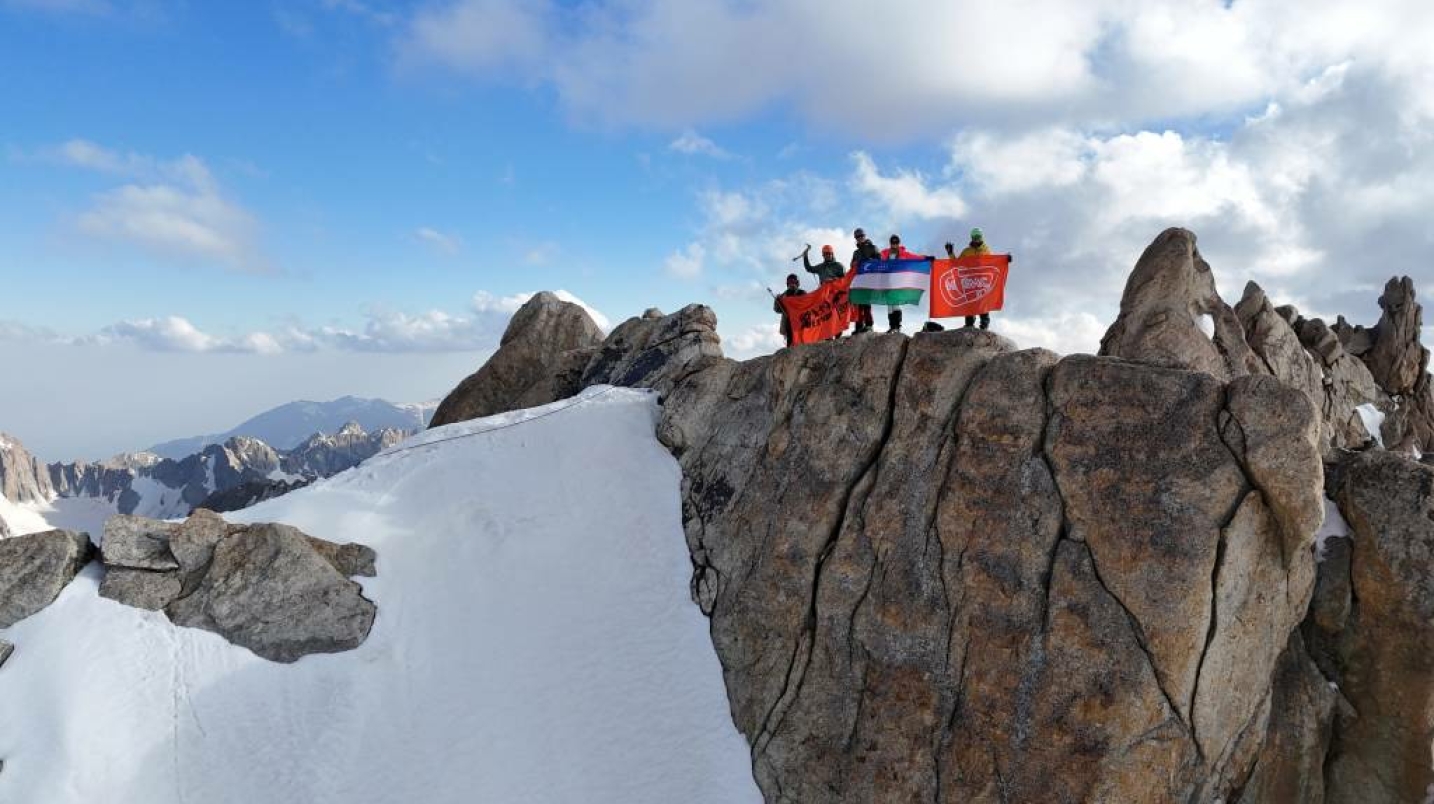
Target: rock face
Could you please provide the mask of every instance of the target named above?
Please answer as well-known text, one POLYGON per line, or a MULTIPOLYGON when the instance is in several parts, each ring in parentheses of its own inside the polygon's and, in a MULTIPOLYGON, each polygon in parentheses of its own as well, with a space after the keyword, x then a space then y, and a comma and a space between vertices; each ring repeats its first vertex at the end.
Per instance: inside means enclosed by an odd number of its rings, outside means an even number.
POLYGON ((433 427, 520 408, 545 404, 570 397, 589 386, 601 384, 653 389, 664 395, 684 377, 721 359, 720 341, 716 333, 716 317, 709 307, 694 304, 667 316, 654 309, 624 322, 599 342, 600 335, 582 308, 558 301, 565 308, 551 309, 552 294, 537 294, 510 322, 499 351, 476 373, 463 381, 440 405, 431 422, 433 427), (541 324, 545 321, 556 321, 557 332, 547 332, 541 324))
POLYGON ((48 606, 89 560, 94 548, 86 535, 62 529, 0 539, 0 628, 6 628, 48 606))
POLYGON ((1269 374, 1306 395, 1317 411, 1322 410, 1325 398, 1322 372, 1312 356, 1305 349, 1292 325, 1270 302, 1261 288, 1255 282, 1249 282, 1240 301, 1234 309, 1244 331, 1246 340, 1269 374))
MULTIPOLYGON (((283 471, 291 475, 311 479, 329 477, 353 467, 384 450, 396 445, 406 437, 407 432, 395 429, 383 429, 369 433, 356 423, 349 422, 333 435, 318 433, 305 440, 302 444, 283 455, 280 464, 283 471)), ((237 482, 221 486, 215 491, 222 491, 242 484, 237 482)), ((245 478, 250 483, 261 479, 245 478)))
POLYGON ((175 624, 209 630, 270 660, 289 663, 307 654, 350 650, 367 639, 377 608, 348 577, 375 575, 375 555, 371 549, 357 544, 338 545, 309 537, 291 527, 276 524, 230 525, 211 512, 200 510, 182 525, 121 515, 107 522, 103 556, 107 571, 99 594, 129 605, 152 610, 163 610, 175 624))
POLYGON ((1099 354, 1130 359, 1155 365, 1202 371, 1224 380, 1260 370, 1258 360, 1247 345, 1237 315, 1218 295, 1210 267, 1199 254, 1194 233, 1174 227, 1165 231, 1145 250, 1127 282, 1117 320, 1103 337, 1099 354), (1213 320, 1213 337, 1202 332, 1198 318, 1209 315, 1213 320))
POLYGON ((252 480, 243 482, 236 486, 214 492, 203 500, 197 508, 221 513, 241 510, 266 500, 278 497, 309 485, 311 481, 304 479, 294 481, 276 480, 252 480))
POLYGON ((112 502, 121 514, 142 514, 165 518, 182 517, 210 502, 227 510, 237 510, 241 502, 271 498, 348 469, 401 441, 410 431, 384 428, 370 433, 351 421, 334 434, 316 433, 290 450, 278 451, 258 439, 240 436, 204 447, 201 451, 176 461, 149 453, 126 454, 98 463, 50 464, 44 474, 57 496, 99 498, 112 502))
POLYGON ((46 501, 53 495, 53 489, 44 466, 14 437, 0 433, 0 496, 15 502, 46 501))
POLYGON ((465 380, 441 402, 430 423, 434 427, 552 401, 560 397, 552 386, 562 355, 568 351, 590 348, 601 342, 602 332, 582 307, 559 299, 556 295, 545 291, 535 295, 514 314, 505 331, 498 350, 479 370, 465 380))
POLYGON ((1334 567, 1349 573, 1348 580, 1331 581, 1329 597, 1337 603, 1347 594, 1345 617, 1325 617, 1322 630, 1330 648, 1333 677, 1357 716, 1339 720, 1327 779, 1331 801, 1392 802, 1423 801, 1434 780, 1430 749, 1434 739, 1434 469, 1389 453, 1375 451, 1354 456, 1340 467, 1333 494, 1353 532, 1350 560, 1334 567))
POLYGON ((1237 400, 1275 390, 1258 387, 1229 390, 1207 374, 1035 351, 1020 352, 989 333, 959 331, 906 338, 886 336, 785 350, 770 358, 714 366, 679 383, 667 400, 659 433, 684 468, 684 518, 695 569, 694 596, 709 615, 736 722, 752 744, 758 782, 773 801, 929 800, 1178 801, 1228 794, 1247 776, 1261 737, 1273 669, 1304 609, 1313 580, 1312 527, 1290 539, 1281 514, 1320 500, 1317 419, 1302 394, 1278 428, 1258 421, 1237 400), (1237 450, 1226 444, 1221 417, 1247 428, 1237 450), (1285 464, 1270 454, 1282 450, 1301 457, 1285 464))

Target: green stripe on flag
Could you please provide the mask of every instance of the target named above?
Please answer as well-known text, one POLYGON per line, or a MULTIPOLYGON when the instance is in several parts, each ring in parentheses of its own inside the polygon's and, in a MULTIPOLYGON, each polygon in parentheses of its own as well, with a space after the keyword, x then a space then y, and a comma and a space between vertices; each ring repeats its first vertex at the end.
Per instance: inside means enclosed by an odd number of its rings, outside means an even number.
POLYGON ((925 291, 918 289, 891 289, 881 290, 858 288, 853 287, 849 293, 850 303, 862 305, 915 306, 921 303, 925 291))

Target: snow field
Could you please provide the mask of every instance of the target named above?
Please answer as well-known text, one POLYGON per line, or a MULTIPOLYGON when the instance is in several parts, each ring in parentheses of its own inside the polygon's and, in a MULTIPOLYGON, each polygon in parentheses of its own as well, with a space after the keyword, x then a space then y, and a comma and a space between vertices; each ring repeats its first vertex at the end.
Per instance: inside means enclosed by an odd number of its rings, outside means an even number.
POLYGON ((688 598, 690 567, 679 520, 679 467, 653 437, 656 401, 644 391, 589 389, 575 406, 572 401, 429 431, 343 475, 230 516, 235 521, 282 521, 334 542, 361 541, 377 549, 379 577, 361 581, 380 611, 368 641, 354 652, 305 658, 292 665, 272 664, 205 632, 173 627, 162 614, 143 612, 97 597, 98 567, 91 567, 48 609, 1 634, 18 646, 0 675, 0 803, 214 802, 294 804, 408 802, 759 802, 746 744, 732 725, 721 673, 704 618, 688 598))

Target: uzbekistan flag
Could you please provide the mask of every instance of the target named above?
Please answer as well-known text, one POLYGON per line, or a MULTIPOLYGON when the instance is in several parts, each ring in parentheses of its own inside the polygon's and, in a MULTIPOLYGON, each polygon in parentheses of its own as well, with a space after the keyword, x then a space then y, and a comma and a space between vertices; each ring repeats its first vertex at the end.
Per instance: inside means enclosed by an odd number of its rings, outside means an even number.
POLYGON ((930 285, 930 261, 923 259, 868 260, 860 264, 851 285, 849 295, 850 303, 861 305, 920 305, 925 291, 930 285))

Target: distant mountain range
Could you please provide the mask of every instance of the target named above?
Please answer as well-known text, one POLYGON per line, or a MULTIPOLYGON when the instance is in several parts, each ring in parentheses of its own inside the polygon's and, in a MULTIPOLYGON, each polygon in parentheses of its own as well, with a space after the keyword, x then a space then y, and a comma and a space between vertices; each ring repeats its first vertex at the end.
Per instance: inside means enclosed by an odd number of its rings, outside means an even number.
POLYGON ((411 431, 426 428, 438 403, 393 404, 384 400, 346 396, 327 402, 297 401, 282 405, 255 416, 223 433, 172 440, 152 446, 147 451, 164 458, 179 460, 199 452, 211 445, 224 443, 233 437, 245 437, 257 439, 278 450, 289 450, 299 446, 316 433, 334 434, 350 423, 356 423, 368 432, 389 429, 411 431))

